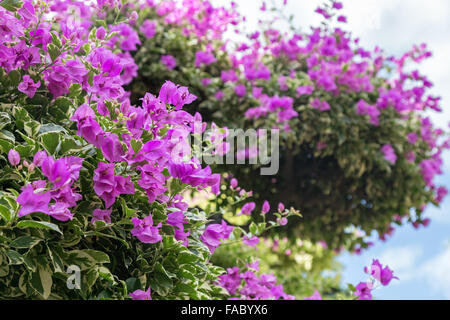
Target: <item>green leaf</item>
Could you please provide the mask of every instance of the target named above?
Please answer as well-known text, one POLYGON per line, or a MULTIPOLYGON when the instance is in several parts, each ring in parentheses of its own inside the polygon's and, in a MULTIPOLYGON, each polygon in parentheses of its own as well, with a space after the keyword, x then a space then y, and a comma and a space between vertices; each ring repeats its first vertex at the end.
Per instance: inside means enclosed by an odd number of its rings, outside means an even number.
POLYGON ((73 104, 73 103, 69 98, 62 96, 56 99, 54 103, 59 109, 65 113, 66 113, 73 104))
POLYGON ((10 247, 17 248, 22 249, 20 248, 26 249, 24 248, 29 249, 33 247, 43 240, 36 237, 28 236, 23 236, 13 240, 10 244, 10 247))
POLYGON ((83 250, 73 250, 67 253, 67 257, 66 261, 70 264, 74 264, 79 266, 83 270, 89 269, 97 264, 105 263, 109 263, 110 261, 109 257, 106 253, 99 251, 88 249, 83 250))
POLYGON ((15 149, 20 155, 22 158, 26 158, 32 155, 33 146, 27 145, 28 146, 22 145, 20 145, 15 148, 15 149))
POLYGON ((17 70, 13 70, 9 73, 9 77, 10 81, 12 87, 17 87, 19 84, 21 79, 21 75, 19 71, 17 70))
POLYGON ((110 263, 110 261, 109 256, 105 253, 101 251, 89 249, 82 250, 89 255, 98 263, 110 263))
POLYGON ((258 226, 253 222, 252 222, 249 228, 250 231, 253 235, 257 235, 258 233, 258 226))
POLYGON ((15 142, 15 138, 14 134, 9 131, 5 130, 1 130, 0 133, 0 148, 4 148, 2 147, 6 144, 14 143, 15 142))
POLYGON ((143 142, 133 139, 132 139, 130 143, 136 155, 141 149, 143 144, 141 143, 143 142))
POLYGON ((4 277, 8 275, 9 273, 9 265, 5 264, 7 265, 0 265, 0 277, 4 277))
POLYGON ((348 290, 352 292, 352 293, 356 291, 357 291, 354 285, 350 284, 347 284, 348 290))
POLYGON ((58 57, 60 54, 60 50, 55 44, 51 43, 47 45, 48 52, 50 56, 52 61, 55 61, 58 57))
POLYGON ((155 275, 155 281, 161 286, 167 289, 172 289, 173 287, 173 283, 169 276, 167 272, 164 268, 160 263, 156 263, 154 267, 155 275))
POLYGON ((129 278, 124 282, 126 283, 127 291, 129 292, 133 292, 139 289, 143 289, 140 287, 142 286, 140 280, 136 278, 129 278))
POLYGON ((121 198, 120 199, 122 209, 122 213, 123 212, 125 216, 124 218, 128 220, 128 219, 136 215, 137 210, 128 208, 126 204, 126 203, 125 199, 121 198))
POLYGON ((56 133, 50 132, 41 135, 42 142, 45 148, 50 154, 54 154, 55 153, 60 141, 60 136, 56 133))
POLYGON ((188 294, 191 298, 195 299, 195 296, 196 298, 198 293, 197 293, 196 289, 191 286, 192 285, 182 283, 178 283, 174 290, 176 292, 183 292, 188 294))
POLYGON ((84 273, 83 277, 82 278, 82 282, 81 287, 83 291, 87 292, 91 292, 92 287, 95 283, 97 280, 99 275, 96 269, 91 269, 84 273))
POLYGON ((63 256, 63 252, 61 248, 58 247, 54 248, 48 247, 49 256, 56 272, 64 272, 64 264, 62 256, 63 256))
POLYGON ((60 48, 62 47, 62 43, 59 37, 59 35, 54 32, 51 32, 52 42, 56 47, 60 48))
POLYGON ((37 121, 31 120, 26 122, 25 122, 24 126, 23 130, 24 128, 25 133, 32 137, 36 136, 38 133, 40 129, 40 125, 37 121))
POLYGON ((8 257, 10 261, 9 263, 12 265, 20 265, 24 263, 24 260, 22 255, 16 251, 12 250, 9 250, 6 254, 8 257))
POLYGON ((78 145, 75 141, 76 140, 69 139, 65 139, 63 138, 60 145, 59 153, 63 155, 65 155, 70 152, 73 151, 81 149, 81 146, 78 145))
POLYGON ((81 95, 82 91, 82 85, 78 83, 73 83, 70 87, 69 91, 70 89, 69 97, 73 98, 77 98, 81 95))
POLYGON ((114 284, 116 283, 113 275, 109 269, 103 266, 102 266, 98 268, 98 273, 101 277, 110 282, 114 284))
POLYGON ((55 124, 49 123, 51 124, 45 124, 40 127, 39 132, 41 134, 47 133, 50 132, 55 133, 62 132, 66 132, 66 129, 61 126, 55 124))
POLYGON ((44 299, 48 298, 51 292, 52 283, 52 276, 50 271, 48 267, 45 267, 41 265, 40 264, 37 270, 37 271, 33 273, 31 279, 30 283, 33 288, 41 295, 42 295, 44 299))
POLYGON ((179 264, 188 264, 198 260, 199 258, 194 254, 190 252, 186 251, 182 252, 178 255, 178 260, 179 264))
POLYGON ((7 222, 9 222, 11 219, 13 214, 11 213, 10 209, 2 205, 0 205, 0 217, 1 217, 7 222))
POLYGON ((21 8, 23 4, 23 1, 19 0, 2 0, 4 1, 0 2, 0 6, 1 6, 5 9, 11 12, 14 12, 21 8))
POLYGON ((47 229, 55 231, 61 234, 63 234, 62 233, 58 226, 55 224, 48 222, 41 221, 27 220, 22 220, 17 223, 17 227, 22 228, 34 228, 47 229))

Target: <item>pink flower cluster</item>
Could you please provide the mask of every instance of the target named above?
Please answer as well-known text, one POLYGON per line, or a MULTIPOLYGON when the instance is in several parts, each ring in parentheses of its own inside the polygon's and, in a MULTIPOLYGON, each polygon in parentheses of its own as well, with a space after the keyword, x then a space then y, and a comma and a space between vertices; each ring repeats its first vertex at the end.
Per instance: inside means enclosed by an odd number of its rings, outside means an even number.
POLYGON ((17 215, 20 217, 36 212, 41 212, 49 215, 58 220, 63 221, 72 220, 73 215, 68 208, 76 206, 76 204, 82 197, 77 191, 74 183, 78 180, 80 170, 82 167, 83 159, 78 157, 66 157, 55 160, 52 156, 48 156, 45 151, 39 151, 34 157, 32 164, 28 165, 29 170, 35 171, 35 168, 40 168, 47 181, 43 180, 36 180, 22 188, 22 191, 17 198, 17 202, 22 206, 17 215))
POLYGON ((373 281, 363 282, 359 283, 356 287, 355 295, 359 297, 358 300, 372 300, 372 291, 375 287, 375 282, 379 283, 383 286, 387 286, 394 279, 399 279, 393 275, 393 271, 387 266, 383 267, 378 260, 374 259, 370 268, 365 267, 364 269, 365 273, 369 274, 373 281))
POLYGON ((258 263, 254 263, 247 266, 247 271, 241 271, 239 267, 228 268, 226 274, 219 276, 218 285, 226 289, 232 297, 231 300, 277 300, 281 299, 286 300, 292 300, 296 297, 285 293, 282 284, 276 284, 277 280, 273 274, 264 274, 258 275, 259 268, 258 263))

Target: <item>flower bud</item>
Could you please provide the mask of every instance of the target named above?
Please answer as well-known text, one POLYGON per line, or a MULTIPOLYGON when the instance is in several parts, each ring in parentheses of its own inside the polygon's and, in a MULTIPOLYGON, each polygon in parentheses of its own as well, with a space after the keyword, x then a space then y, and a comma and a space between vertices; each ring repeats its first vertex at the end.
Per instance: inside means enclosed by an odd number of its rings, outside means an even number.
POLYGON ((104 39, 106 35, 106 31, 104 27, 102 26, 97 29, 96 34, 97 39, 102 40, 104 39))
POLYGON ((288 219, 284 217, 282 218, 278 218, 277 221, 279 225, 284 226, 288 223, 288 219))
POLYGON ((265 214, 269 212, 270 210, 270 205, 268 201, 266 200, 265 200, 262 207, 262 214, 265 214))
POLYGON ((20 156, 18 152, 13 149, 10 149, 8 155, 8 159, 11 165, 14 166, 18 165, 20 162, 20 156))
POLYGON ((131 14, 130 19, 133 23, 134 22, 138 19, 138 13, 135 11, 134 10, 131 14))
POLYGON ((28 172, 32 173, 34 171, 35 167, 36 167, 34 163, 31 163, 28 167, 28 172))

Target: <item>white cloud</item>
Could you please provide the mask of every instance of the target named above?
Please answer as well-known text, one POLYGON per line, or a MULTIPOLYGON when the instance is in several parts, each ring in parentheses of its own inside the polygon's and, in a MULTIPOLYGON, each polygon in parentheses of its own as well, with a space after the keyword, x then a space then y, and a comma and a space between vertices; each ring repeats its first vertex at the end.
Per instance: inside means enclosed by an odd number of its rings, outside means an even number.
POLYGON ((425 279, 429 287, 431 287, 434 292, 442 294, 448 299, 450 299, 450 246, 434 257, 435 258, 430 259, 419 268, 420 272, 416 272, 416 275, 419 274, 425 279))
MULTIPOLYGON (((414 274, 415 267, 417 266, 418 261, 422 255, 423 249, 419 246, 406 246, 404 247, 388 248, 379 256, 379 260, 383 265, 387 265, 394 271, 394 275, 398 276, 401 282, 404 282, 408 280, 413 278, 414 274)), ((393 282, 393 284, 399 284, 399 282, 393 282)))
POLYGON ((438 207, 430 207, 426 212, 426 217, 430 218, 431 219, 431 223, 446 224, 450 224, 450 218, 449 197, 447 197, 438 209, 438 207))

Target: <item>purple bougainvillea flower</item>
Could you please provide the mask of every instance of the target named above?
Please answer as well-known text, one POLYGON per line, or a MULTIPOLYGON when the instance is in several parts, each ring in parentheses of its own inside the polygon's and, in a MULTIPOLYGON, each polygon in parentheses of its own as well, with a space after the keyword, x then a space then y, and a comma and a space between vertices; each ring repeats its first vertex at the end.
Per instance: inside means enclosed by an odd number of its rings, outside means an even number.
POLYGON ((53 183, 56 187, 60 187, 64 185, 70 178, 70 173, 68 164, 66 158, 61 158, 55 161, 52 156, 47 156, 42 163, 41 166, 42 173, 47 177, 49 181, 53 183))
POLYGON ((70 205, 66 203, 62 202, 58 202, 53 205, 50 206, 48 214, 54 218, 60 221, 68 221, 73 219, 73 214, 70 212, 69 207, 70 205))
POLYGON ((392 279, 399 279, 393 275, 393 271, 387 266, 383 267, 381 263, 376 259, 374 259, 370 268, 370 269, 366 267, 364 269, 365 273, 369 274, 370 275, 384 286, 386 286, 390 283, 392 279))
POLYGON ((144 23, 140 26, 139 30, 144 34, 146 38, 152 38, 155 36, 156 32, 157 23, 154 21, 148 20, 148 19, 144 21, 144 23))
POLYGON ((362 99, 357 103, 356 108, 356 113, 360 115, 368 115, 372 124, 378 126, 379 124, 379 118, 380 112, 377 107, 378 106, 370 105, 367 102, 362 99))
POLYGON ((124 194, 134 194, 135 192, 134 184, 129 176, 125 177, 120 176, 116 176, 114 177, 115 183, 115 192, 117 195, 124 194))
POLYGON ((372 300, 372 296, 371 292, 373 287, 373 284, 370 282, 361 282, 355 287, 357 291, 354 292, 355 295, 359 297, 358 300, 372 300))
POLYGON ((230 235, 234 228, 232 226, 228 226, 226 222, 222 219, 222 224, 211 224, 207 226, 205 230, 201 236, 201 240, 209 249, 212 254, 220 244, 223 239, 228 239, 230 235))
POLYGON ((108 164, 100 162, 97 169, 94 171, 94 175, 93 179, 94 183, 94 190, 99 197, 105 201, 106 208, 111 207, 114 202, 116 197, 114 193, 114 189, 116 185, 114 173, 114 164, 108 164))
POLYGON ((188 239, 187 239, 190 234, 190 232, 184 232, 184 228, 183 227, 181 228, 174 228, 174 235, 176 240, 181 241, 183 245, 187 247, 188 245, 188 239))
POLYGON ((39 81, 35 83, 33 81, 29 75, 24 75, 22 79, 22 81, 18 86, 18 90, 21 92, 26 94, 29 98, 33 98, 37 89, 41 86, 41 82, 39 81))
POLYGON ((95 116, 95 113, 88 105, 84 104, 77 108, 70 120, 77 122, 77 127, 78 129, 77 134, 82 137, 88 142, 99 148, 100 146, 100 142, 103 141, 103 137, 104 133, 99 124, 94 120, 95 116))
POLYGON ((36 166, 41 166, 43 162, 47 157, 48 156, 45 150, 43 150, 38 152, 34 155, 33 162, 36 166))
POLYGON ((343 4, 341 2, 337 2, 337 1, 333 3, 333 8, 337 10, 339 10, 343 8, 343 4))
POLYGON ((180 87, 176 85, 170 81, 166 81, 162 87, 159 93, 158 99, 165 103, 175 106, 175 109, 178 110, 182 108, 185 104, 189 104, 194 101, 197 97, 189 92, 187 87, 180 87))
POLYGON ((207 51, 197 51, 195 55, 195 67, 200 68, 202 65, 207 66, 217 61, 217 60, 211 52, 207 51))
POLYGON ((150 287, 146 290, 148 291, 144 291, 139 289, 131 293, 129 293, 129 296, 134 300, 152 300, 151 293, 151 289, 150 287))
POLYGON ((46 192, 41 188, 45 185, 45 181, 39 180, 33 185, 29 184, 21 189, 22 191, 17 198, 17 202, 22 206, 18 213, 18 217, 24 216, 34 212, 42 212, 48 214, 49 212, 49 203, 51 199, 51 195, 50 192, 46 192))
POLYGON ((17 44, 13 47, 13 51, 15 55, 15 59, 14 64, 16 68, 27 69, 31 66, 35 65, 40 64, 41 60, 41 56, 39 52, 39 48, 35 47, 29 47, 23 39, 22 41, 17 44))
POLYGON ((76 81, 80 83, 83 81, 84 76, 88 74, 89 72, 86 68, 84 64, 77 58, 75 59, 66 61, 65 66, 68 73, 73 81, 76 81))
POLYGON ((317 98, 315 98, 311 103, 311 104, 314 108, 319 110, 322 111, 326 111, 331 109, 331 108, 327 101, 322 101, 317 98))
POLYGON ((162 194, 168 189, 164 187, 166 177, 161 173, 161 169, 158 168, 151 165, 145 165, 140 167, 141 173, 141 179, 138 180, 138 185, 146 191, 148 197, 149 203, 153 202, 156 198, 158 196, 162 194))
POLYGON ((255 236, 250 237, 246 236, 244 236, 243 239, 243 243, 247 245, 256 249, 258 247, 256 247, 260 240, 259 237, 255 236))
POLYGON ((97 221, 103 221, 108 224, 112 223, 111 222, 111 215, 112 209, 107 210, 95 209, 93 212, 93 218, 91 219, 91 223, 94 224, 96 220, 97 221))
POLYGON ((111 43, 113 43, 119 39, 120 44, 120 48, 125 51, 133 51, 137 50, 137 45, 141 44, 139 37, 136 31, 129 25, 125 23, 119 23, 121 24, 112 26, 110 31, 113 32, 118 31, 118 35, 110 39, 111 43))
POLYGON ((238 186, 238 180, 236 178, 232 178, 230 181, 230 187, 234 189, 238 186))
POLYGON ((235 92, 238 97, 242 97, 245 96, 246 92, 246 88, 244 84, 237 84, 235 88, 235 92))
POLYGON ((131 220, 134 225, 134 229, 131 230, 131 234, 139 239, 141 242, 153 244, 161 241, 162 237, 159 233, 159 229, 162 225, 160 222, 157 226, 153 226, 153 220, 151 214, 142 220, 134 216, 131 220))
POLYGON ((289 220, 285 217, 281 217, 283 218, 277 218, 277 223, 278 223, 282 226, 283 226, 287 225, 288 221, 289 220))
POLYGON ((235 70, 231 69, 232 70, 222 70, 221 73, 221 80, 224 82, 235 82, 239 80, 238 75, 237 75, 235 70))
POLYGON ((381 148, 381 152, 383 153, 386 160, 393 164, 395 164, 397 160, 397 157, 393 148, 391 145, 385 145, 381 148))
POLYGON ((28 28, 31 23, 33 23, 37 22, 37 18, 35 12, 34 6, 33 5, 33 1, 27 0, 29 1, 24 1, 22 8, 19 9, 18 12, 21 17, 23 21, 24 27, 28 28))
POLYGON ((184 224, 188 222, 188 219, 187 219, 182 211, 176 211, 178 212, 173 212, 169 214, 168 213, 167 224, 168 224, 175 227, 182 228, 184 224))
POLYGON ((176 60, 173 56, 169 55, 164 55, 162 56, 161 57, 161 63, 167 67, 170 70, 174 69, 177 65, 177 61, 176 60))
POLYGON ((16 151, 14 149, 10 149, 8 153, 8 159, 9 163, 13 166, 17 166, 20 162, 20 154, 16 151))
POLYGON ((254 202, 251 202, 244 204, 241 210, 240 214, 247 215, 251 215, 252 212, 255 208, 255 204, 254 202))
POLYGON ((265 200, 262 207, 262 214, 265 214, 269 212, 270 210, 270 205, 268 201, 266 200, 265 200))
POLYGON ((227 268, 227 273, 219 276, 218 278, 219 278, 218 284, 229 292, 230 295, 235 295, 237 290, 241 285, 242 280, 241 279, 239 271, 240 271, 238 267, 234 267, 232 268, 227 268))
POLYGON ((415 133, 409 133, 407 136, 408 141, 410 144, 414 144, 416 143, 418 139, 418 135, 415 133))
POLYGON ((97 28, 96 35, 97 39, 102 40, 105 38, 106 34, 106 30, 103 26, 99 26, 101 27, 97 28))
POLYGON ((122 144, 119 139, 119 137, 115 134, 108 134, 102 136, 98 139, 96 139, 105 158, 110 162, 118 162, 123 161, 123 157, 125 154, 122 144))
POLYGON ((314 294, 312 296, 306 297, 305 296, 304 300, 322 300, 322 298, 318 290, 315 290, 314 294))
POLYGON ((299 86, 297 89, 297 97, 300 97, 304 95, 311 95, 313 93, 314 89, 314 87, 312 86, 299 86))
POLYGON ((218 100, 222 100, 225 95, 223 92, 224 91, 219 90, 215 95, 215 98, 218 100))

